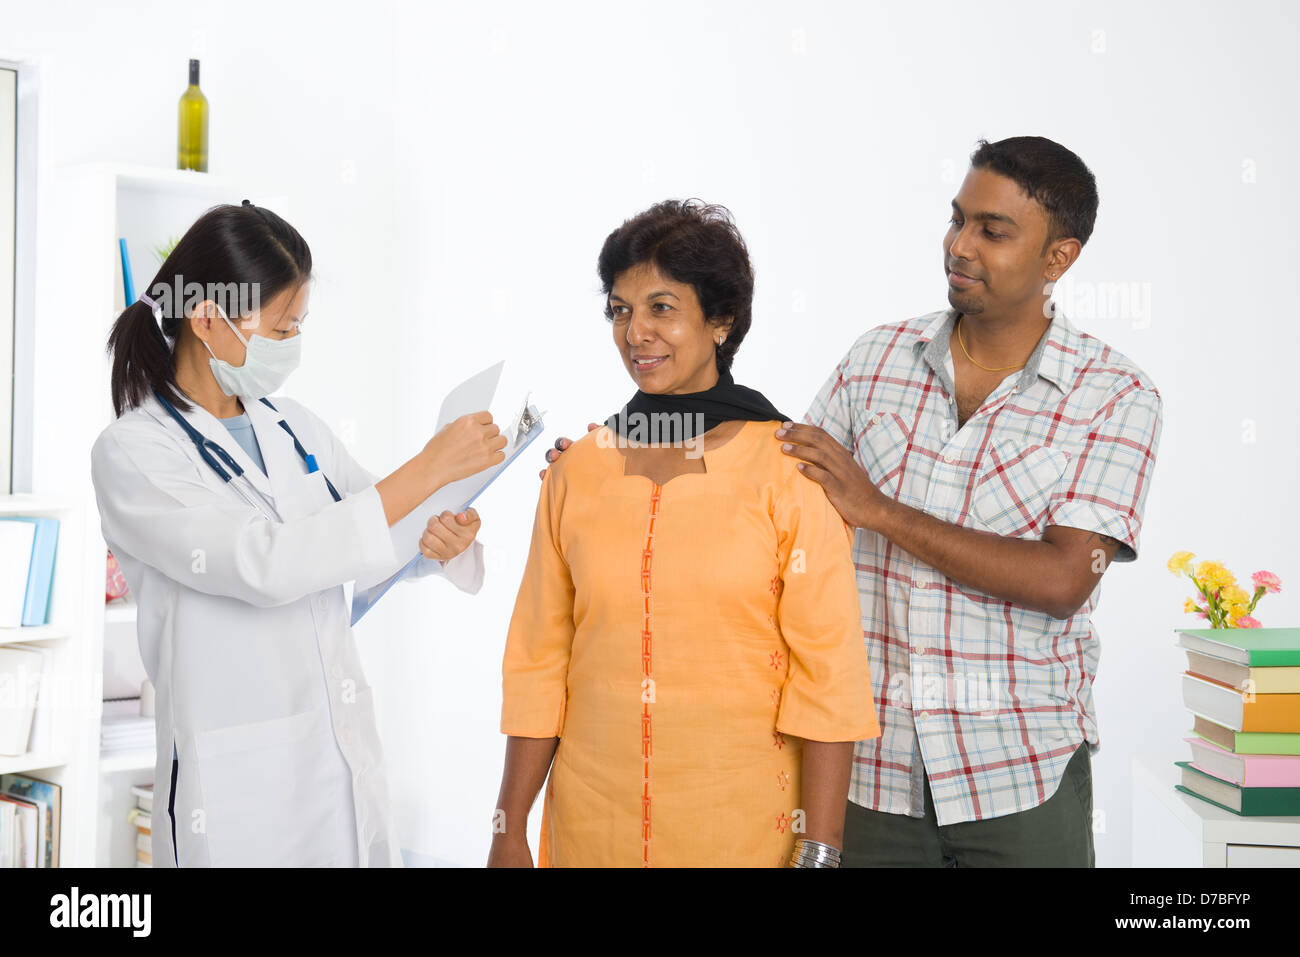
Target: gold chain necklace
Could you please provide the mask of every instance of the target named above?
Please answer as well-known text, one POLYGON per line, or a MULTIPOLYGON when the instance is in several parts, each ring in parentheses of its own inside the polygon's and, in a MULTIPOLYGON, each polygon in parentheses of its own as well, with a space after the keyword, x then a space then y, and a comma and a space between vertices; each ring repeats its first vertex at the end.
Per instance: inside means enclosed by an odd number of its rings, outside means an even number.
POLYGON ((1024 367, 1026 363, 1006 367, 992 368, 984 366, 974 359, 966 348, 960 332, 960 318, 958 318, 955 329, 959 343, 967 359, 978 367, 986 371, 994 372, 999 371, 1007 371, 1024 367))

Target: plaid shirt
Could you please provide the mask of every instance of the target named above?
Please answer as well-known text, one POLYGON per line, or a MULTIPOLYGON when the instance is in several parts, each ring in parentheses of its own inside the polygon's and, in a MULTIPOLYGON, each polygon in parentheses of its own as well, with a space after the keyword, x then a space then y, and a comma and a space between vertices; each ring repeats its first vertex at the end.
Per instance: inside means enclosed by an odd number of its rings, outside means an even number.
MULTIPOLYGON (((1153 384, 1135 364, 1099 340, 1078 331, 1058 312, 1022 371, 1008 375, 959 430, 949 340, 956 312, 947 310, 871 330, 860 337, 827 380, 804 418, 844 444, 884 494, 948 523, 1036 541, 1050 524, 1092 530, 1122 542, 1116 561, 1135 560, 1141 519, 1161 429, 1161 399, 1153 384)), ((1070 757, 1085 739, 1093 753, 1100 747, 1091 690, 1100 646, 1090 619, 1099 587, 1073 617, 1062 621, 960 585, 871 530, 856 530, 854 548, 863 625, 882 736, 857 744, 849 799, 872 810, 922 817, 922 767, 928 775, 939 825, 997 817, 1035 807, 1054 795, 1070 757)))

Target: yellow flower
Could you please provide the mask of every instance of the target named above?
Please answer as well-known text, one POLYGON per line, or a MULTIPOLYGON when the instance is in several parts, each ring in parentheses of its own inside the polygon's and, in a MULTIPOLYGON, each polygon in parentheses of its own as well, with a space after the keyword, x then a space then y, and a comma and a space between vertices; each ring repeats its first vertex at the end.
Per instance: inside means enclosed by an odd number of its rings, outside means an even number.
POLYGON ((1208 590, 1212 592, 1217 589, 1236 584, 1236 578, 1224 565, 1216 561, 1203 561, 1196 566, 1194 578, 1208 590))
POLYGON ((1180 576, 1187 571, 1195 554, 1189 551, 1177 551, 1168 561, 1167 566, 1170 572, 1176 576, 1180 576))
POLYGON ((1231 584, 1224 587, 1220 595, 1220 601, 1225 606, 1245 606, 1249 604, 1250 596, 1244 589, 1234 584, 1231 584))
POLYGON ((1184 603, 1184 612, 1189 613, 1193 613, 1199 610, 1199 607, 1193 599, 1187 598, 1184 603))

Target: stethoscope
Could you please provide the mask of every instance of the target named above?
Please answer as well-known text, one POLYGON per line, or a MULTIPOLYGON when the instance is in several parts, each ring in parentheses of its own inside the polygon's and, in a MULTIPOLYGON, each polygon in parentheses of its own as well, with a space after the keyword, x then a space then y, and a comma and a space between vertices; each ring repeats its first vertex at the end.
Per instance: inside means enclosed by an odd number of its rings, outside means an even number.
MULTIPOLYGON (((154 395, 171 416, 181 427, 193 443, 204 462, 230 487, 234 488, 244 501, 275 521, 281 520, 273 505, 248 479, 243 468, 217 443, 207 438, 183 417, 170 401, 154 389, 154 395)), ((309 474, 320 471, 315 456, 308 453, 286 421, 281 417, 278 424, 290 437, 297 452, 303 460, 309 474)), ((323 471, 322 477, 335 503, 343 499, 323 471)), ((278 409, 266 398, 261 398, 261 402, 278 415, 278 409)))

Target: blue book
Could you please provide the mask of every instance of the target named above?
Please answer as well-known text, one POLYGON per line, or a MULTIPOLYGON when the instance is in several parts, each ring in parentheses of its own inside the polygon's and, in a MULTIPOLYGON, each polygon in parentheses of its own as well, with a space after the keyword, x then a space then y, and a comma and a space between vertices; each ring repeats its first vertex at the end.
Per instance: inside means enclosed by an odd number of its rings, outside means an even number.
POLYGON ((125 306, 130 307, 136 300, 132 272, 125 238, 119 238, 120 254, 123 276, 125 306))
POLYGON ((46 624, 48 620, 54 566, 56 557, 59 523, 58 519, 43 517, 12 517, 4 520, 27 522, 36 525, 23 609, 22 626, 34 626, 46 624))

